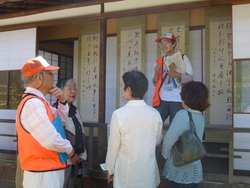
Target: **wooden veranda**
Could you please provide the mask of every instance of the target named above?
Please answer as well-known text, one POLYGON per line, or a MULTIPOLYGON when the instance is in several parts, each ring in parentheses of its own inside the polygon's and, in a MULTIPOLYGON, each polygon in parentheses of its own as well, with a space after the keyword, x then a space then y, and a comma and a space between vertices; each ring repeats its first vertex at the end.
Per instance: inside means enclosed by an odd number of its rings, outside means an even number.
MULTIPOLYGON (((215 188, 219 187, 226 188, 250 187, 249 171, 235 171, 233 167, 234 163, 234 158, 239 158, 242 156, 234 156, 233 151, 250 152, 239 149, 233 149, 233 133, 249 133, 250 129, 246 128, 231 128, 227 126, 211 126, 206 127, 205 134, 216 132, 216 133, 228 135, 228 139, 206 140, 203 141, 209 155, 202 160, 204 175, 204 180, 198 186, 202 188, 215 188)), ((107 188, 106 173, 101 170, 100 164, 104 163, 107 147, 107 130, 108 125, 104 123, 85 123, 84 125, 86 129, 86 141, 88 153, 87 161, 84 164, 83 176, 84 177, 70 180, 71 185, 76 184, 84 185, 89 188, 107 188)), ((13 188, 15 187, 16 159, 16 151, 10 150, 2 150, 0 152, 0 187, 13 188)), ((157 155, 158 164, 161 174, 164 164, 164 160, 160 154, 161 146, 158 146, 156 151, 157 155)), ((162 181, 158 188, 167 188, 168 181, 162 177, 162 181)), ((9 137, 12 141, 16 142, 16 135, 0 134, 0 136, 4 136, 9 137)), ((9 123, 13 123, 15 120, 1 120, 1 122, 9 123)), ((164 126, 163 132, 166 132, 168 127, 164 126)))

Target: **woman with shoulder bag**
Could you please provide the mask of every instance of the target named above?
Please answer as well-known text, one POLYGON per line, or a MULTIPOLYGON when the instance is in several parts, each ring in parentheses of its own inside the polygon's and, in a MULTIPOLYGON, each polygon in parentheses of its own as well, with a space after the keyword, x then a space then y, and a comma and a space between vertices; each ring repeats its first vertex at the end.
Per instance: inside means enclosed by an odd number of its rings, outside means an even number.
POLYGON ((163 145, 162 154, 166 161, 164 167, 163 175, 169 180, 169 188, 197 188, 199 183, 203 178, 202 173, 203 175, 201 161, 197 160, 188 164, 181 166, 174 166, 172 148, 175 143, 184 132, 190 130, 190 118, 187 112, 190 112, 194 123, 197 135, 201 141, 204 132, 205 124, 204 118, 201 112, 210 106, 208 99, 208 89, 203 83, 199 82, 191 81, 192 82, 185 83, 182 87, 181 93, 182 105, 184 109, 178 111, 172 122, 170 127, 164 138, 163 145))
MULTIPOLYGON (((77 94, 77 90, 75 80, 72 78, 64 78, 59 80, 56 86, 62 89, 64 97, 67 101, 69 106, 69 112, 66 124, 65 125, 65 131, 67 139, 70 141, 75 151, 78 155, 81 160, 82 158, 82 161, 86 160, 87 156, 87 154, 85 146, 85 140, 84 129, 81 116, 80 115, 76 107, 73 103, 76 99, 77 94)), ((77 163, 79 164, 73 165, 69 160, 68 161, 67 160, 68 166, 65 170, 65 177, 64 184, 63 188, 67 188, 68 186, 68 179, 71 177, 76 177, 80 174, 81 174, 82 167, 82 163, 77 163)), ((56 107, 58 106, 58 100, 57 102, 52 105, 56 107)))

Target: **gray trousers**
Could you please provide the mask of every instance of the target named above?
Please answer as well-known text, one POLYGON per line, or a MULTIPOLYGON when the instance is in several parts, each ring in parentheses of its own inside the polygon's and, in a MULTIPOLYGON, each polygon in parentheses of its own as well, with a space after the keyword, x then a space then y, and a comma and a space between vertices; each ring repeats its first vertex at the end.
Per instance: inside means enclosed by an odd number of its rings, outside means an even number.
POLYGON ((175 115, 179 110, 183 109, 182 104, 181 102, 162 101, 161 99, 159 106, 155 107, 154 108, 158 110, 161 116, 163 123, 164 123, 166 119, 170 116, 170 123, 171 123, 175 115))

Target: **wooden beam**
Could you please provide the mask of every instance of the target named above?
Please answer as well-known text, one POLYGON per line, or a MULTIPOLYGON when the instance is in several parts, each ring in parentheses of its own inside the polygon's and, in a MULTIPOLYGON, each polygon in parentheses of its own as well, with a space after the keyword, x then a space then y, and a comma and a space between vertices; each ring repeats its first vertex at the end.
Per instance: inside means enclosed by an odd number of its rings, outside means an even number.
POLYGON ((24 0, 7 0, 9 1, 5 0, 0 0, 0 3, 13 2, 19 2, 24 0))
POLYGON ((20 11, 24 11, 28 10, 32 8, 32 9, 36 9, 41 8, 39 9, 46 7, 50 7, 50 4, 49 3, 45 3, 37 4, 32 3, 16 2, 6 2, 5 7, 6 10, 14 9, 15 8, 20 11))
MULTIPOLYGON (((25 16, 42 13, 48 12, 61 10, 73 8, 83 7, 95 5, 99 5, 103 3, 104 2, 111 2, 122 1, 120 0, 92 0, 90 1, 83 1, 71 3, 64 3, 60 5, 47 7, 46 8, 42 8, 34 10, 22 11, 14 13, 8 14, 0 15, 0 19, 12 18, 17 17, 25 16)), ((50 0, 51 1, 43 1, 46 2, 51 2, 51 5, 55 4, 54 1, 50 0)), ((7 0, 3 0, 2 3, 8 2, 7 0)), ((0 4, 1 4, 1 0, 0 0, 0 4)), ((42 0, 41 2, 43 2, 42 0)))
POLYGON ((12 11, 23 10, 23 8, 17 8, 19 7, 15 8, 13 7, 7 8, 4 6, 0 6, 0 11, 11 12, 12 11))
POLYGON ((73 38, 59 39, 52 40, 48 40, 44 41, 46 40, 42 41, 39 41, 40 44, 44 44, 54 42, 60 42, 58 43, 63 42, 65 42, 78 40, 78 37, 73 37, 73 38))
MULTIPOLYGON (((202 8, 207 8, 213 6, 217 6, 232 5, 232 0, 218 0, 214 2, 212 1, 208 1, 185 3, 181 4, 169 5, 154 7, 144 8, 132 10, 120 11, 108 13, 104 13, 88 15, 83 16, 66 18, 51 20, 36 22, 19 24, 4 26, 0 27, 0 31, 12 30, 17 29, 31 28, 39 26, 43 27, 44 26, 52 26, 64 24, 77 23, 94 20, 99 20, 103 18, 108 19, 124 17, 124 15, 129 16, 135 16, 151 14, 156 14, 160 13, 173 11, 186 10, 202 8)), ((53 11, 58 10, 69 8, 73 8, 83 6, 87 6, 96 4, 100 4, 103 0, 96 0, 98 1, 91 2, 77 3, 65 6, 56 7, 46 8, 46 11, 41 9, 34 11, 30 11, 27 15, 27 12, 20 13, 16 14, 12 14, 8 16, 4 15, 5 16, 0 16, 0 20, 6 18, 24 16, 37 13, 47 12, 47 10, 53 11)), ((250 3, 250 0, 240 0, 236 2, 239 4, 244 3, 250 3)), ((113 0, 108 0, 104 2, 112 1, 113 0)))

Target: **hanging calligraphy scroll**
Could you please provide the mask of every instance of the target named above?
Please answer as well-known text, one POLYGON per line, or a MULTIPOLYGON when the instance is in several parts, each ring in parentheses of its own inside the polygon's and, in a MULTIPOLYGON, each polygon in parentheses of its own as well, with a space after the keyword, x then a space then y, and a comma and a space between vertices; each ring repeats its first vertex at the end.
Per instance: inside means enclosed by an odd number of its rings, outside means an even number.
MULTIPOLYGON (((120 73, 121 77, 126 71, 135 70, 141 70, 141 62, 142 34, 141 26, 136 26, 134 27, 127 27, 121 28, 121 32, 120 59, 120 73)), ((120 106, 122 106, 128 102, 122 97, 122 93, 120 91, 120 106)), ((122 83, 122 78, 120 78, 120 83, 122 83)))
POLYGON ((93 122, 97 122, 98 120, 98 107, 99 91, 98 86, 99 88, 99 53, 100 35, 98 34, 87 34, 89 35, 84 35, 83 34, 81 43, 82 41, 81 66, 81 107, 82 117, 84 121, 93 122))
POLYGON ((230 19, 226 18, 225 19, 215 20, 211 19, 210 24, 210 101, 211 105, 210 110, 210 124, 232 124, 232 61, 231 63, 232 55, 232 36, 231 23, 230 19))
MULTIPOLYGON (((167 32, 174 34, 177 40, 177 45, 175 49, 179 51, 180 51, 181 54, 184 54, 185 52, 185 23, 183 22, 172 22, 170 23, 166 23, 162 24, 162 34, 166 33, 167 32)), ((162 56, 164 55, 163 53, 162 56)))

